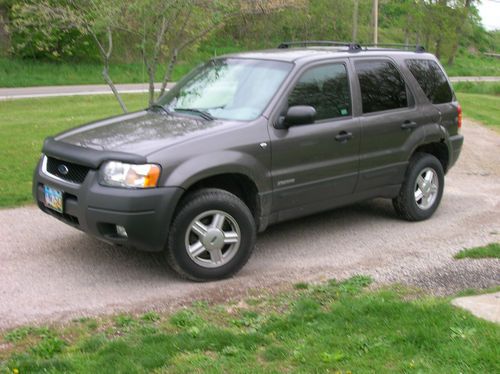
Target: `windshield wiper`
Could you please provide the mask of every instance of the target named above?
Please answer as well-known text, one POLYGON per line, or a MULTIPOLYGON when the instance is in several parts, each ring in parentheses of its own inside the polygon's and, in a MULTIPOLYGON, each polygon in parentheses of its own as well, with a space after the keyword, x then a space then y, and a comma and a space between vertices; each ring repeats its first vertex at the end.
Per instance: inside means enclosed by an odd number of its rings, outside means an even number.
POLYGON ((162 105, 157 103, 152 103, 148 109, 159 109, 164 112, 168 115, 171 115, 172 113, 169 109, 162 105))
POLYGON ((204 119, 207 120, 211 121, 215 119, 214 118, 211 114, 206 111, 194 108, 175 108, 175 111, 190 112, 197 114, 204 119))

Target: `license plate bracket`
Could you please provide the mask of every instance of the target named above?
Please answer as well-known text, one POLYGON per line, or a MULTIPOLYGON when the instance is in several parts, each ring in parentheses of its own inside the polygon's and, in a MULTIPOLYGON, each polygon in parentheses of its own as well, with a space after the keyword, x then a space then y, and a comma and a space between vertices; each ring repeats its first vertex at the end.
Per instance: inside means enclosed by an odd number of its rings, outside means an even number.
POLYGON ((44 205, 48 208, 60 213, 63 213, 63 191, 55 189, 49 186, 45 185, 44 186, 44 205))

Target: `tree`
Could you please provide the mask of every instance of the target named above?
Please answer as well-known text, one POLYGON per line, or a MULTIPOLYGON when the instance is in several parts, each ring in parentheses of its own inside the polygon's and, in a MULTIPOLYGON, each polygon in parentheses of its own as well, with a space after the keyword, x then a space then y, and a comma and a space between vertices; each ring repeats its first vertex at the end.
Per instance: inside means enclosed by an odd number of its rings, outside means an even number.
POLYGON ((237 6, 238 2, 229 0, 223 1, 201 0, 148 0, 134 2, 129 6, 124 22, 127 26, 127 32, 139 39, 138 46, 147 71, 149 83, 149 104, 155 103, 155 80, 158 69, 162 63, 165 67, 165 72, 161 80, 160 96, 164 93, 170 80, 179 55, 188 48, 194 46, 208 36, 212 31, 223 26, 227 20, 238 12, 237 6))
POLYGON ((464 21, 457 22, 455 32, 455 38, 450 55, 448 59, 448 64, 451 65, 453 64, 458 50, 459 42, 464 26, 464 24, 468 21, 470 9, 473 2, 473 0, 465 0, 462 9, 460 9, 459 14, 464 21))
POLYGON ((19 23, 17 27, 25 29, 33 25, 48 32, 54 32, 73 29, 91 37, 97 48, 103 67, 102 74, 104 81, 108 84, 124 112, 128 111, 110 76, 110 66, 113 49, 113 35, 117 32, 130 36, 131 48, 138 48, 147 71, 149 84, 149 103, 153 104, 156 98, 155 91, 155 79, 160 66, 164 66, 165 72, 162 78, 159 95, 164 94, 180 53, 194 47, 215 30, 224 26, 227 21, 239 15, 272 12, 288 7, 305 0, 294 0, 286 2, 279 0, 130 0, 126 2, 114 0, 20 0, 16 7, 25 15, 23 23, 19 23))
POLYGON ((76 30, 83 35, 88 35, 96 46, 103 66, 102 77, 109 86, 124 112, 128 111, 109 74, 110 62, 113 49, 113 31, 120 27, 120 18, 126 7, 124 3, 118 0, 67 0, 63 1, 53 0, 26 0, 14 5, 16 11, 23 15, 13 25, 18 31, 28 32, 34 27, 39 30, 43 30, 46 35, 53 35, 70 30, 76 30))
POLYGON ((359 0, 353 0, 353 11, 352 30, 352 41, 353 43, 357 41, 358 25, 359 5, 359 0))

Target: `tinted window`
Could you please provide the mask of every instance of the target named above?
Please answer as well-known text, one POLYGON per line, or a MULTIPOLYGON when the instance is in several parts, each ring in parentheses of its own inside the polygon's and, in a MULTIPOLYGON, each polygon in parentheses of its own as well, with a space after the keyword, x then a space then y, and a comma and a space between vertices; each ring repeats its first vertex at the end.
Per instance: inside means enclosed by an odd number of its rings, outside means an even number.
POLYGON ((316 120, 326 119, 347 116, 351 114, 349 86, 346 68, 343 64, 332 64, 312 68, 302 75, 289 97, 288 106, 303 105, 313 106, 317 111, 316 120))
POLYGON ((408 107, 408 102, 406 85, 403 79, 393 64, 387 61, 356 61, 355 64, 361 90, 363 113, 367 113, 387 110, 408 107))
POLYGON ((433 104, 437 104, 451 102, 453 98, 452 91, 445 75, 437 63, 431 60, 417 60, 406 60, 406 64, 413 75, 428 98, 433 104))

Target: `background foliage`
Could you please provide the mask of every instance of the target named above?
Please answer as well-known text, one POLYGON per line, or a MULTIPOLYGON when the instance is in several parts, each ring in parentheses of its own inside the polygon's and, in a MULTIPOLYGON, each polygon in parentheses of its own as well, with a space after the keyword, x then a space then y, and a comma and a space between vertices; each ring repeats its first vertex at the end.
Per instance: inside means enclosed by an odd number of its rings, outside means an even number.
MULTIPOLYGON (((208 23, 222 19, 221 12, 234 12, 236 6, 240 12, 222 27, 206 35, 202 43, 197 43, 185 50, 183 56, 196 54, 197 50, 210 48, 214 53, 220 46, 231 46, 237 49, 271 47, 284 40, 324 39, 329 40, 350 40, 352 33, 354 0, 295 0, 292 7, 283 5, 291 2, 273 0, 213 0, 211 8, 201 8, 193 13, 192 20, 184 32, 191 35, 208 23)), ((380 0, 379 13, 379 43, 419 43, 438 56, 451 62, 460 49, 472 53, 495 50, 500 38, 499 32, 488 32, 482 27, 476 6, 477 0, 380 0), (455 45, 461 48, 454 50, 455 45)), ((27 11, 27 7, 36 0, 0 0, 0 17, 4 16, 4 26, 0 23, 0 28, 6 29, 9 37, 9 46, 4 46, 4 54, 27 59, 58 61, 95 61, 99 59, 98 52, 88 36, 76 29, 69 29, 57 24, 46 27, 44 18, 27 11)), ((132 34, 124 29, 144 29, 144 33, 151 33, 158 24, 154 22, 155 1, 151 0, 131 1, 122 31, 116 29, 113 62, 141 62, 140 49, 135 47, 142 43, 141 36, 132 34), (149 17, 143 17, 145 11, 149 17)), ((372 42, 372 0, 358 0, 359 6, 357 41, 367 43, 372 42)), ((65 5, 66 0, 49 0, 55 6, 65 5)), ((168 40, 175 40, 175 31, 170 31, 167 36, 168 40)), ((95 0, 94 3, 101 3, 109 0, 95 0)))

